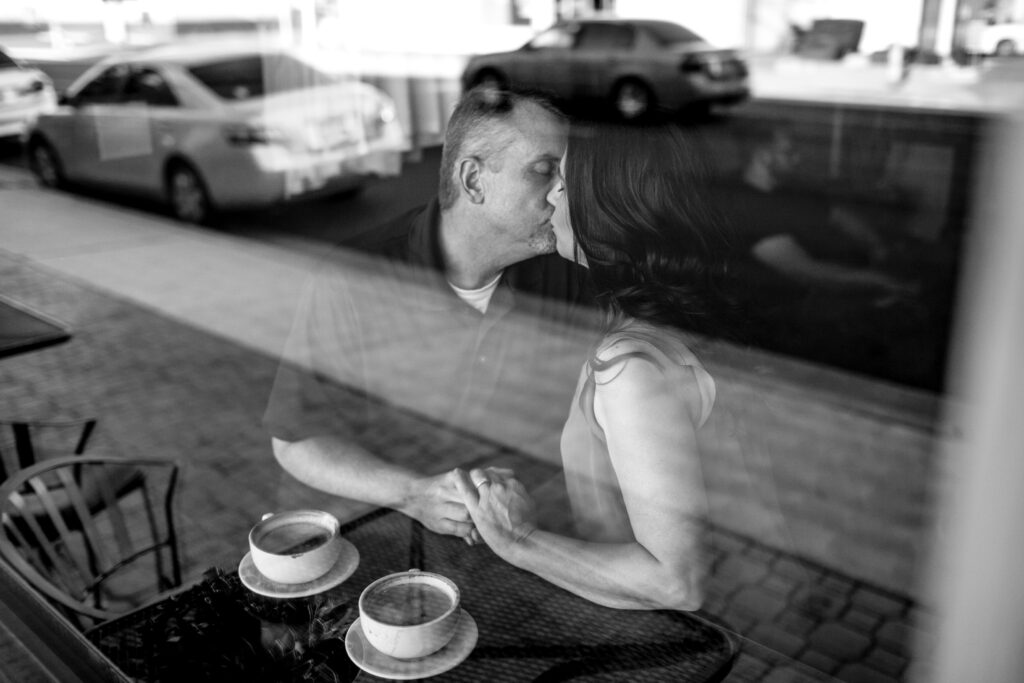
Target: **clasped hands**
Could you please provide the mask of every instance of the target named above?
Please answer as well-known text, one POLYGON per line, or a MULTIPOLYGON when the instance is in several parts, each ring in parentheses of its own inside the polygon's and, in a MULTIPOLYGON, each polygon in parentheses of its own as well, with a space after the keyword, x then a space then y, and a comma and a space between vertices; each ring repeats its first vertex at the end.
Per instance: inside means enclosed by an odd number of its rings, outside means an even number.
POLYGON ((466 471, 460 468, 423 480, 418 503, 410 513, 428 528, 438 533, 460 536, 470 545, 483 541, 499 555, 524 539, 536 528, 534 502, 522 483, 514 477, 513 471, 505 468, 489 467, 466 471))

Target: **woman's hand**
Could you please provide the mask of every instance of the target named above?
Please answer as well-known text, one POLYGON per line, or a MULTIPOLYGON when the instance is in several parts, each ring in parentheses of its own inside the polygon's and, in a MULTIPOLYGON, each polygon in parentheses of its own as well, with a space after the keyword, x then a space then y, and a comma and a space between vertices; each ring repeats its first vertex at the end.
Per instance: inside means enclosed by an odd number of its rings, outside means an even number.
POLYGON ((398 509, 421 523, 435 533, 460 536, 470 543, 474 541, 474 527, 468 512, 462 501, 462 496, 457 486, 459 470, 454 470, 439 475, 422 477, 411 482, 408 487, 402 503, 398 509))
POLYGON ((492 550, 503 557, 519 543, 528 537, 536 529, 534 503, 521 482, 514 478, 511 471, 497 468, 473 469, 468 473, 457 469, 456 486, 479 534, 492 550))

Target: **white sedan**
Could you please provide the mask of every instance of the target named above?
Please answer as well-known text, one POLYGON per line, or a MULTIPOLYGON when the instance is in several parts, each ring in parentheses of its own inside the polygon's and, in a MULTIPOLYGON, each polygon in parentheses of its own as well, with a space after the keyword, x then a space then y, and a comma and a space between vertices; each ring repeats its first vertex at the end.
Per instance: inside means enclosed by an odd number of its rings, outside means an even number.
POLYGON ((0 138, 21 137, 41 113, 52 111, 56 106, 56 95, 50 78, 40 70, 27 67, 0 50, 0 138))
POLYGON ((166 199, 173 216, 188 222, 207 223, 216 211, 273 204, 305 197, 355 190, 369 178, 398 175, 407 143, 389 96, 374 87, 350 77, 328 74, 291 50, 236 43, 173 44, 107 58, 90 68, 68 88, 55 112, 40 116, 26 139, 31 168, 42 183, 55 188, 69 181, 107 186, 166 199))

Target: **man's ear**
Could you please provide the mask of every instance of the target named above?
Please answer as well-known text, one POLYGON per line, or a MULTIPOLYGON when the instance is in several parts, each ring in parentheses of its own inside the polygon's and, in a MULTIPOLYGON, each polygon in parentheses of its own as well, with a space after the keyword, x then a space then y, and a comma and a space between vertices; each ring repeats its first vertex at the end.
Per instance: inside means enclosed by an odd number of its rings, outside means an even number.
POLYGON ((458 176, 460 189, 473 204, 482 204, 484 200, 484 190, 482 174, 483 168, 482 162, 477 157, 468 157, 460 160, 458 168, 458 176))

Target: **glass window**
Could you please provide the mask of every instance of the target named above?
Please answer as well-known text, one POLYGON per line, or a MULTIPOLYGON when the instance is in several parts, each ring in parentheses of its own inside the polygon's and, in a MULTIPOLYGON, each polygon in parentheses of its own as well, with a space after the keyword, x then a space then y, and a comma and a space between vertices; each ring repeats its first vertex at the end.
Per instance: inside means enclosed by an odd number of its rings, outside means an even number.
POLYGON ((612 24, 588 24, 583 27, 577 45, 577 49, 612 50, 622 50, 631 48, 634 41, 634 30, 631 26, 612 24))
POLYGON ((644 30, 657 42, 663 45, 694 42, 703 42, 704 40, 701 36, 680 25, 667 22, 653 22, 643 24, 644 30))
POLYGON ((145 69, 135 72, 128 80, 124 92, 125 101, 141 102, 151 106, 177 106, 179 101, 162 75, 151 69, 145 69))
POLYGON ((529 43, 532 48, 539 49, 567 49, 573 46, 576 31, 571 28, 566 26, 552 28, 538 35, 529 43))
POLYGON ((88 83, 78 92, 76 99, 77 104, 95 104, 112 103, 119 100, 126 80, 129 74, 129 66, 122 64, 110 67, 102 72, 93 80, 88 83))
POLYGON ((229 100, 244 100, 266 95, 335 83, 338 79, 316 69, 308 64, 289 55, 279 53, 263 55, 255 54, 190 67, 189 72, 219 97, 229 100))

